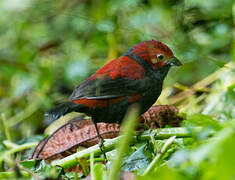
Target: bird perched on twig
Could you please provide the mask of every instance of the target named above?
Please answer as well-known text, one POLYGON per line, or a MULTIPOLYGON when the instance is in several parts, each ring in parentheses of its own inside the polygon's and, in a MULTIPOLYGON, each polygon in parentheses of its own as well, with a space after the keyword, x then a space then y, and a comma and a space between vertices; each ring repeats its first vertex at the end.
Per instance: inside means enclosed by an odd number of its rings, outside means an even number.
POLYGON ((157 40, 152 40, 148 41, 144 41, 134 46, 130 49, 122 56, 111 61, 93 74, 79 85, 73 92, 68 101, 58 105, 45 114, 48 121, 53 121, 66 114, 74 111, 84 113, 92 117, 92 121, 94 122, 99 140, 99 145, 102 152, 103 152, 103 140, 99 133, 97 126, 97 122, 116 123, 121 123, 129 106, 136 103, 139 105, 139 109, 141 114, 148 110, 158 98, 162 90, 163 81, 167 74, 171 66, 181 66, 182 64, 173 54, 169 47, 157 40))

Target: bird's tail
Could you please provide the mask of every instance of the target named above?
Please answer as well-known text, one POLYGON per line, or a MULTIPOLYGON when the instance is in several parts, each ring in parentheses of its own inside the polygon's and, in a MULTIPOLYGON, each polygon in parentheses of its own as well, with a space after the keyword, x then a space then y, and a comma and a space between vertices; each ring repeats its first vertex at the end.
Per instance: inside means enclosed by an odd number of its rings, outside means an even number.
POLYGON ((45 116, 44 122, 46 125, 50 124, 54 121, 58 119, 62 116, 73 111, 73 109, 74 103, 69 102, 65 102, 63 103, 62 103, 56 106, 44 114, 45 116))

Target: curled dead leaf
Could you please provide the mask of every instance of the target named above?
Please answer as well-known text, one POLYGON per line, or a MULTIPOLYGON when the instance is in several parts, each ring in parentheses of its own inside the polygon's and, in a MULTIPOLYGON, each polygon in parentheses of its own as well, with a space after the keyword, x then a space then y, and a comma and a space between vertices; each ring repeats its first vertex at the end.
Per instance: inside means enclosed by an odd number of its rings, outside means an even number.
MULTIPOLYGON (((76 121, 75 117, 72 122, 67 123, 58 129, 51 135, 45 139, 41 141, 35 149, 32 158, 46 159, 46 160, 50 161, 54 159, 65 157, 77 151, 78 146, 85 147, 89 147, 94 145, 98 143, 98 140, 95 128, 91 120, 82 120, 76 121)), ((101 136, 105 139, 109 139, 118 136, 120 128, 120 124, 97 123, 101 136)))

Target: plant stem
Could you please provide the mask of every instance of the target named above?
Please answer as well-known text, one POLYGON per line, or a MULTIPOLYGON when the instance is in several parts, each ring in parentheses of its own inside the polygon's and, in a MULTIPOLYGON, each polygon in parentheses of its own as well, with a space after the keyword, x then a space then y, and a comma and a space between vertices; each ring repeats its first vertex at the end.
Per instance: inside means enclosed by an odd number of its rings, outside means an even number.
MULTIPOLYGON (((9 179, 10 178, 15 179, 15 172, 11 171, 13 172, 0 172, 0 179, 9 179)), ((20 173, 23 177, 28 178, 30 178, 31 175, 27 172, 25 171, 20 171, 20 173)))
POLYGON ((94 180, 95 178, 94 165, 94 155, 92 152, 90 155, 90 169, 91 179, 94 180))
MULTIPOLYGON (((145 141, 150 140, 150 136, 153 136, 155 140, 167 139, 171 137, 172 136, 176 136, 176 138, 187 138, 192 137, 192 132, 197 132, 201 130, 202 129, 201 127, 197 127, 193 128, 189 131, 185 128, 179 127, 177 128, 171 128, 157 129, 150 131, 146 131, 141 135, 137 138, 141 141, 145 141)), ((83 150, 59 160, 55 161, 52 162, 52 165, 57 165, 62 167, 65 169, 69 168, 73 166, 77 165, 77 158, 85 157, 86 158, 90 156, 90 153, 94 153, 94 156, 102 154, 100 150, 98 145, 96 145, 89 148, 83 150)), ((116 144, 121 140, 121 136, 115 138, 106 140, 104 143, 105 148, 104 151, 106 152, 110 151, 114 149, 116 144)), ((131 135, 131 140, 133 143, 137 142, 137 141, 136 137, 132 136, 131 135)), ((216 132, 212 131, 211 130, 210 135, 212 135, 216 132)))
POLYGON ((8 149, 17 148, 18 148, 19 145, 10 141, 6 140, 4 140, 3 143, 8 149))
MULTIPOLYGON (((97 162, 104 162, 106 160, 102 157, 96 157, 98 158, 94 158, 94 163, 97 162)), ((91 158, 87 160, 88 163, 91 163, 91 158)), ((89 156, 91 157, 91 155, 89 156)))
POLYGON ((171 145, 174 141, 176 137, 177 136, 173 136, 171 137, 166 141, 164 145, 160 151, 152 161, 146 169, 144 173, 143 172, 143 176, 147 174, 152 170, 157 167, 158 164, 163 156, 167 151, 171 145))
POLYGON ((6 118, 5 114, 2 113, 1 117, 2 116, 1 120, 2 118, 2 121, 5 133, 6 137, 8 141, 12 141, 12 140, 8 126, 6 122, 6 118))
MULTIPOLYGON (((20 145, 18 145, 18 146, 7 151, 0 156, 0 162, 7 156, 8 156, 17 152, 19 152, 25 149, 31 148, 36 146, 38 143, 39 142, 30 142, 32 143, 27 143, 20 145)), ((6 142, 8 143, 7 141, 3 141, 6 143, 6 142)))

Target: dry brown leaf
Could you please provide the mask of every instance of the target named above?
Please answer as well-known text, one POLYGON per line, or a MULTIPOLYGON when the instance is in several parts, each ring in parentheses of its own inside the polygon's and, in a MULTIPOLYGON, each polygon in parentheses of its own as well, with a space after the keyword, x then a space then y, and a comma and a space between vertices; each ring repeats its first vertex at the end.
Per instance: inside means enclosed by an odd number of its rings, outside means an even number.
MULTIPOLYGON (((36 158, 50 160, 48 161, 55 159, 64 157, 76 152, 78 146, 87 147, 93 146, 98 143, 98 140, 95 128, 91 120, 84 120, 76 121, 76 117, 72 122, 67 123, 58 129, 51 135, 45 139, 41 141, 35 149, 32 158, 36 158)), ((109 139, 118 136, 120 128, 120 124, 97 123, 101 136, 105 139, 109 139)))

